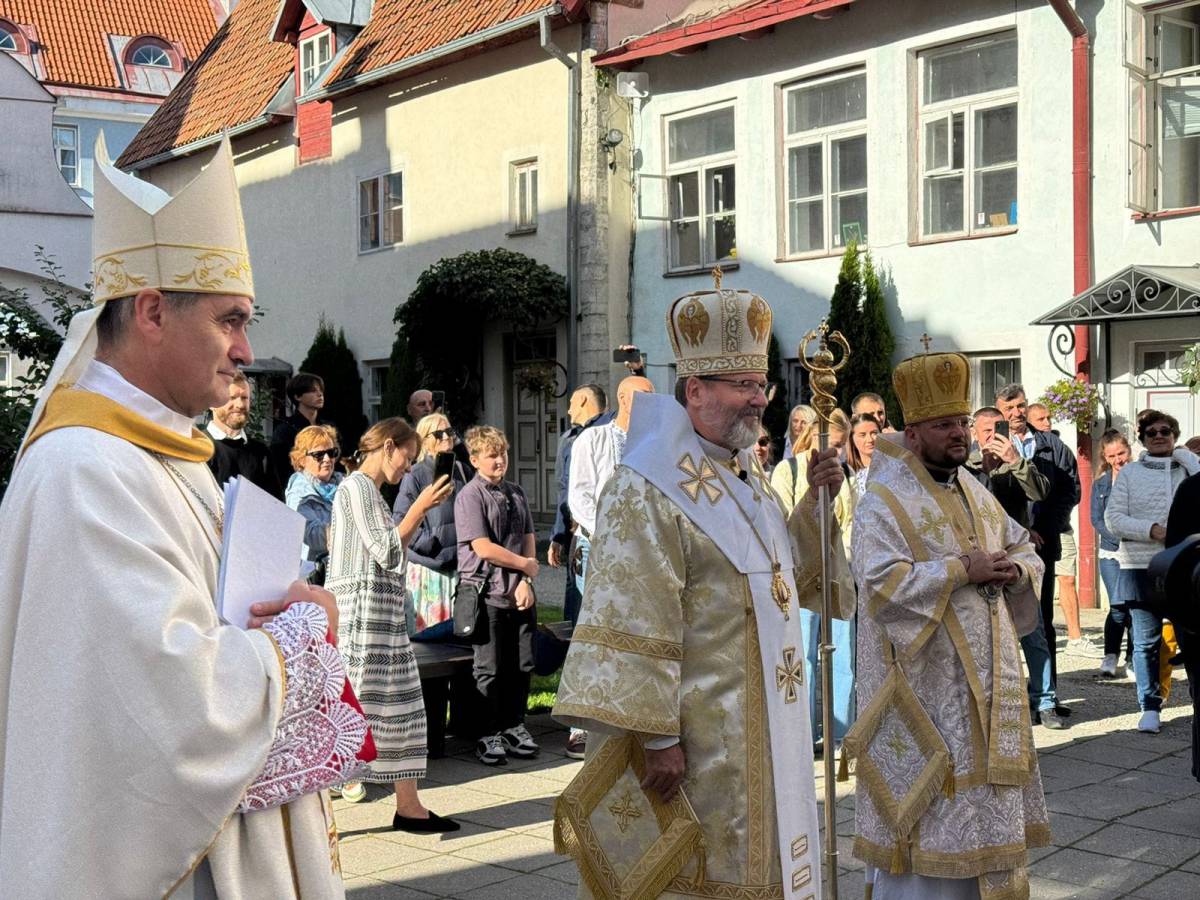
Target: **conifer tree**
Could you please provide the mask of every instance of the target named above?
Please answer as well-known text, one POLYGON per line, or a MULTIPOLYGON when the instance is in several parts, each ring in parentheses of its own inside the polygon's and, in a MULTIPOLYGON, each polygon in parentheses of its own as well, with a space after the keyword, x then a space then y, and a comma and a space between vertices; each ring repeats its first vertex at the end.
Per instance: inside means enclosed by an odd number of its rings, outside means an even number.
MULTIPOLYGON (((859 357, 861 317, 861 305, 863 294, 863 281, 856 243, 850 242, 843 255, 841 267, 831 300, 828 321, 829 331, 839 331, 846 339, 852 350, 851 361, 838 373, 838 388, 837 393, 838 405, 845 409, 850 399, 858 392, 855 388, 859 381, 855 371, 859 364, 859 357)), ((840 358, 840 350, 834 348, 835 358, 840 358)))
POLYGON ((320 376, 325 382, 325 405, 321 415, 336 425, 344 452, 348 455, 354 451, 366 426, 362 403, 362 381, 356 360, 346 341, 343 328, 336 331, 323 314, 312 344, 299 370, 320 376))
POLYGON ((902 412, 894 391, 891 378, 895 341, 887 315, 885 294, 871 255, 868 251, 863 262, 863 280, 864 292, 861 310, 860 351, 857 358, 861 361, 861 368, 856 371, 856 375, 861 371, 865 390, 877 393, 883 397, 890 421, 898 428, 903 426, 902 412))

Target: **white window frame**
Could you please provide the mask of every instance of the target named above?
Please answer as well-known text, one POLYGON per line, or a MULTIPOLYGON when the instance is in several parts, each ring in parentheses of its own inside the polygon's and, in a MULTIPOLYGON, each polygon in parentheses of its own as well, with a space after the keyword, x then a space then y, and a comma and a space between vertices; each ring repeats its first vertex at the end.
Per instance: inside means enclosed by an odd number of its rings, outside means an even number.
POLYGON ((663 117, 663 156, 665 163, 664 185, 666 189, 665 266, 667 274, 689 273, 709 270, 714 267, 731 268, 738 265, 736 237, 733 257, 719 260, 715 258, 715 240, 713 229, 717 219, 733 218, 736 236, 737 222, 736 196, 733 210, 709 211, 706 187, 708 174, 715 169, 733 166, 737 181, 737 116, 733 102, 729 101, 693 109, 663 117), (683 162, 669 163, 670 127, 672 123, 723 110, 730 109, 734 115, 734 150, 690 159, 683 162), (671 231, 677 223, 695 222, 699 225, 701 256, 699 265, 671 266, 671 231), (696 216, 671 217, 671 182, 673 178, 692 173, 697 175, 698 206, 696 216))
POLYGON ((513 235, 535 233, 538 227, 539 177, 539 167, 537 158, 531 158, 509 163, 509 214, 510 226, 508 234, 513 235), (523 178, 526 182, 525 205, 521 201, 521 182, 523 178))
POLYGON ((368 376, 366 381, 367 393, 367 404, 368 416, 370 424, 376 424, 382 417, 382 411, 381 407, 384 391, 384 383, 390 367, 390 360, 369 360, 364 363, 368 376), (376 378, 379 373, 383 373, 380 377, 380 390, 376 391, 376 378))
POLYGON ((1147 215, 1178 210, 1191 210, 1199 207, 1164 206, 1162 202, 1164 132, 1162 87, 1200 87, 1200 24, 1176 19, 1170 14, 1189 7, 1200 7, 1200 2, 1192 0, 1150 10, 1127 0, 1124 17, 1123 53, 1128 79, 1126 94, 1127 129, 1126 154, 1127 174, 1126 206, 1138 214, 1147 215), (1193 51, 1196 55, 1193 66, 1158 72, 1162 44, 1161 22, 1165 20, 1193 29, 1193 51))
POLYGON ((6 351, 0 351, 0 368, 3 368, 0 372, 0 386, 7 387, 11 386, 13 382, 13 353, 6 351))
POLYGON ((923 101, 926 65, 931 58, 960 49, 963 44, 1013 39, 1017 32, 1011 30, 956 41, 951 44, 925 49, 917 54, 916 100, 918 110, 915 146, 916 204, 915 238, 917 242, 935 242, 991 234, 1008 234, 1019 227, 1013 222, 1003 225, 977 224, 975 220, 975 182, 977 173, 1013 169, 1018 173, 1018 221, 1020 217, 1020 105, 1019 98, 1020 73, 1018 68, 1017 83, 1011 87, 927 104, 923 101), (1012 105, 1018 120, 1018 149, 1016 162, 977 167, 975 163, 976 136, 975 131, 975 117, 978 112, 1012 105), (963 228, 956 231, 926 233, 926 180, 928 176, 947 176, 956 175, 963 180, 963 228), (940 119, 945 120, 948 135, 947 148, 947 165, 927 170, 925 166, 925 143, 926 125, 940 119), (953 118, 955 114, 963 114, 963 165, 961 169, 953 168, 954 149, 950 143, 953 133, 953 118))
POLYGON ((833 192, 832 144, 857 137, 867 138, 867 115, 860 120, 787 134, 787 102, 790 93, 824 84, 857 77, 867 78, 865 67, 801 80, 783 85, 780 93, 781 101, 780 129, 782 134, 781 177, 782 199, 781 204, 782 214, 780 258, 789 260, 819 257, 843 252, 846 245, 841 234, 833 234, 833 203, 838 197, 856 194, 866 195, 868 206, 868 234, 859 244, 859 248, 867 248, 869 239, 870 183, 869 144, 867 164, 867 187, 837 192, 833 192), (810 146, 820 144, 822 148, 822 194, 794 199, 790 197, 790 177, 789 154, 792 149, 810 146), (823 247, 796 253, 791 253, 791 207, 792 203, 811 202, 819 199, 823 202, 823 247))
MULTIPOLYGON (((973 409, 995 405, 996 400, 994 396, 985 396, 983 390, 983 368, 985 364, 991 362, 1015 360, 1022 371, 1012 380, 1020 384, 1024 368, 1021 353, 1017 350, 999 350, 965 354, 969 362, 973 399, 973 409)), ((1000 383, 999 387, 1005 386, 1000 383)))
POLYGON ((359 255, 376 252, 404 244, 404 237, 408 227, 404 197, 407 187, 403 168, 356 180, 356 200, 358 211, 355 222, 356 226, 356 242, 359 255), (364 246, 362 238, 362 223, 365 218, 376 217, 375 233, 377 241, 374 246, 364 246), (375 203, 374 211, 363 212, 363 186, 373 184, 375 203), (401 179, 400 202, 396 203, 389 200, 387 188, 390 179, 397 176, 401 179), (390 212, 400 212, 400 236, 389 235, 386 228, 390 223, 390 217, 385 215, 390 212))
POLYGON ((129 64, 152 68, 164 68, 171 69, 175 68, 173 57, 170 51, 156 42, 148 41, 137 46, 129 56, 129 64), (159 53, 166 62, 139 62, 137 58, 142 52, 151 50, 159 53))
POLYGON ((53 148, 57 165, 64 178, 71 187, 81 187, 80 173, 79 132, 78 126, 69 124, 59 124, 55 123, 52 129, 53 148), (64 170, 63 151, 73 152, 75 156, 74 171, 74 178, 69 178, 64 170), (59 134, 67 130, 73 134, 73 146, 60 145, 59 134))
POLYGON ((299 48, 301 87, 300 95, 305 95, 321 76, 332 58, 332 33, 329 29, 301 40, 299 48), (305 48, 313 47, 313 60, 311 64, 305 64, 305 48), (324 57, 320 54, 323 46, 324 57))
POLYGON ((0 46, 0 52, 20 53, 22 48, 20 35, 14 27, 10 27, 7 23, 0 23, 0 35, 3 35, 12 46, 0 46))

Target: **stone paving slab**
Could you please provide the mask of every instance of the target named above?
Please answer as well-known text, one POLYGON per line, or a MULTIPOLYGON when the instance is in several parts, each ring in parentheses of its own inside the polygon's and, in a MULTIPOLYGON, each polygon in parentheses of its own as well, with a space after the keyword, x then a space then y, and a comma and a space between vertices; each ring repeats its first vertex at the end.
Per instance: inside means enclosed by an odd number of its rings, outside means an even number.
MULTIPOLYGON (((1060 639, 1060 698, 1074 709, 1066 731, 1033 730, 1051 814, 1053 845, 1030 852, 1033 900, 1200 900, 1200 786, 1190 774, 1190 708, 1183 673, 1177 673, 1160 735, 1138 734, 1136 692, 1132 682, 1101 682, 1094 675, 1097 662, 1066 656, 1060 639)), ((565 732, 547 716, 537 716, 528 723, 543 749, 539 758, 489 770, 474 759, 470 742, 450 738, 447 758, 430 762, 428 777, 420 785, 421 797, 430 807, 463 823, 463 831, 446 837, 391 832, 392 799, 386 786, 371 786, 367 802, 355 805, 335 800, 349 900, 567 900, 576 896, 578 874, 572 861, 553 854, 553 800, 582 765, 562 755, 565 732)), ((854 779, 837 785, 840 896, 845 900, 862 897, 862 863, 852 857, 854 779)), ((1103 614, 1084 610, 1085 633, 1099 641, 1103 614)), ((819 760, 813 774, 821 798, 823 775, 819 760)))

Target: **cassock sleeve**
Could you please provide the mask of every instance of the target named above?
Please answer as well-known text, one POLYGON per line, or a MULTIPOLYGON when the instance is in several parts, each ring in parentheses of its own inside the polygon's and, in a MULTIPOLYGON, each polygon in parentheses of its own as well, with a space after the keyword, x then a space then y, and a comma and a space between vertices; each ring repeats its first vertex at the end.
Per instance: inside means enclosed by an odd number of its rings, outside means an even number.
POLYGON ((646 735, 678 736, 683 630, 681 599, 686 576, 685 539, 678 508, 644 478, 625 467, 618 468, 601 493, 581 611, 561 677, 554 714, 557 719, 577 727, 609 733, 629 731, 646 735))
POLYGON ((966 569, 958 558, 917 560, 898 523, 883 499, 869 490, 856 509, 852 556, 855 580, 865 601, 865 610, 880 627, 902 657, 912 659, 940 624, 952 592, 968 583, 966 569))

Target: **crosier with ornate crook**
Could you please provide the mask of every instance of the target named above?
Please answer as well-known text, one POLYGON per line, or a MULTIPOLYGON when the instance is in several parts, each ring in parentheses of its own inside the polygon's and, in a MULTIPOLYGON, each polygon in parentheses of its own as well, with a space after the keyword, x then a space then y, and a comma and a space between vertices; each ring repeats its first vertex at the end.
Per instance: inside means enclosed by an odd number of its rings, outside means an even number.
MULTIPOLYGON (((832 605, 831 546, 832 524, 832 509, 827 485, 820 485, 818 497, 818 509, 820 529, 822 606, 820 659, 821 664, 824 789, 824 820, 827 899, 834 900, 838 898, 835 755, 833 705, 831 701, 833 685, 832 654, 836 651, 831 638, 832 605)), ((827 322, 823 321, 819 327, 806 334, 801 342, 798 353, 801 365, 810 373, 810 384, 813 394, 811 404, 820 418, 819 448, 822 452, 828 449, 831 416, 836 406, 837 373, 844 369, 852 350, 841 332, 830 332, 827 322), (841 359, 835 363, 831 343, 841 347, 841 359), (816 351, 810 359, 807 352, 808 346, 814 340, 818 342, 816 351)))

